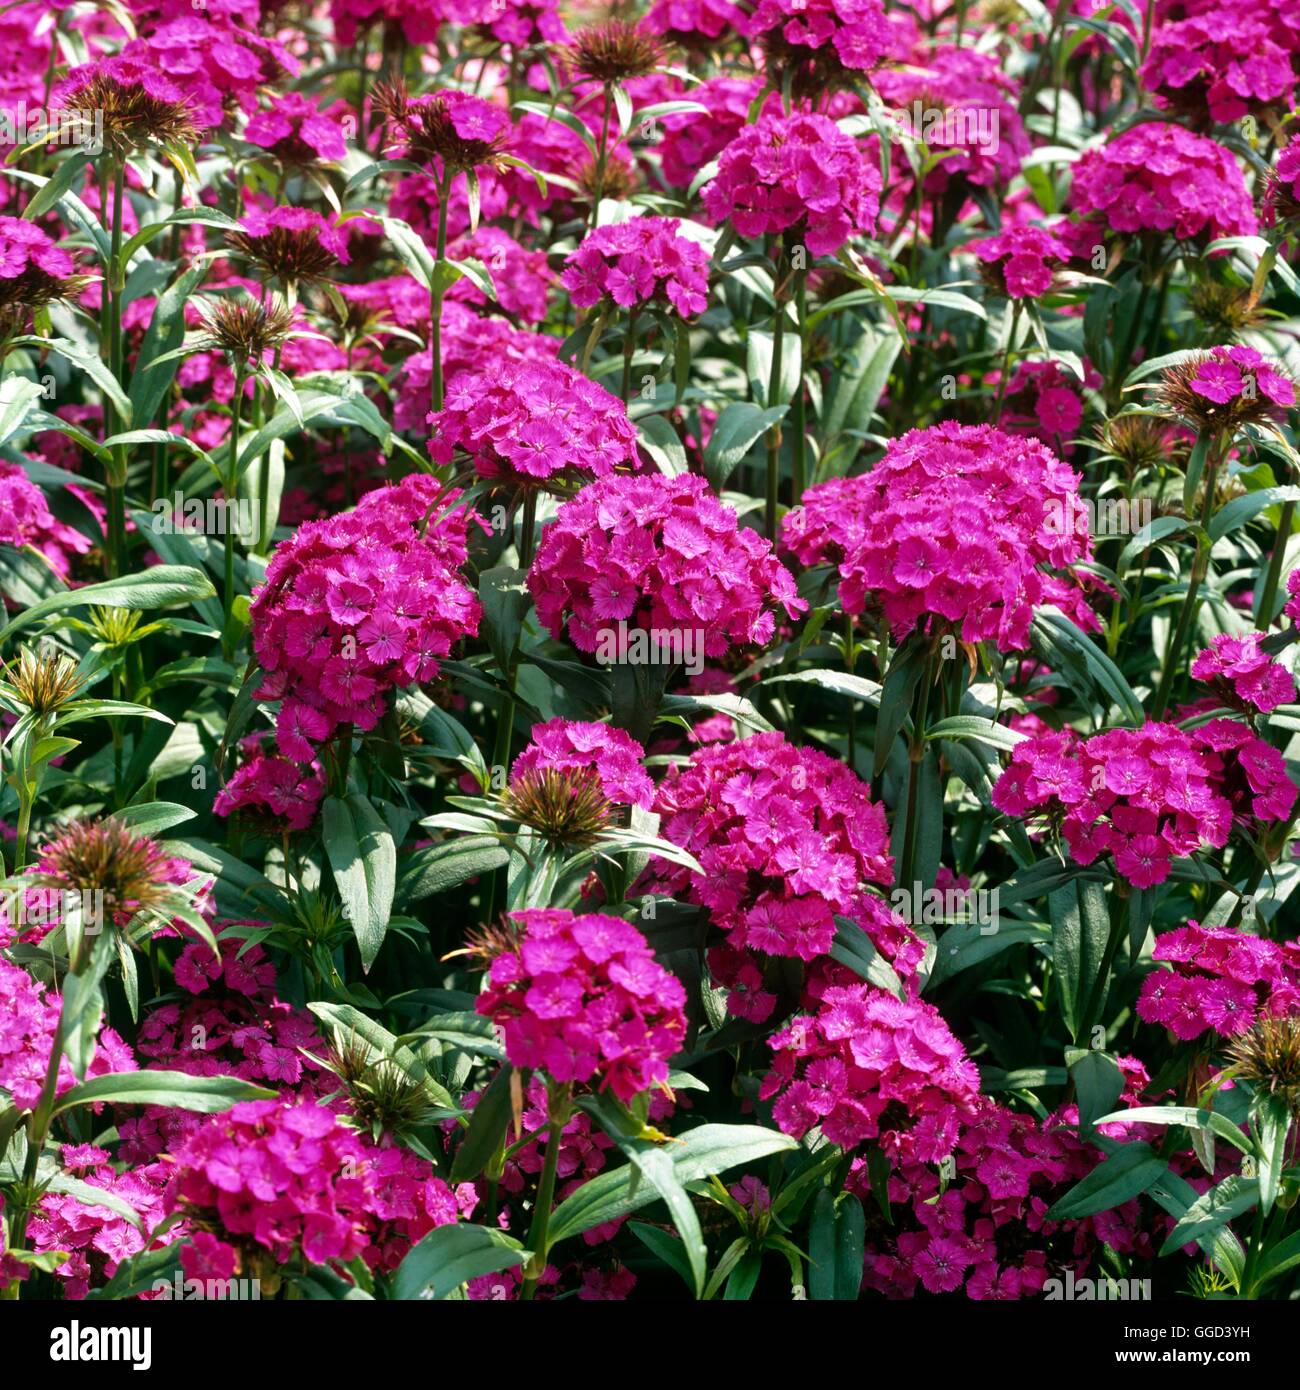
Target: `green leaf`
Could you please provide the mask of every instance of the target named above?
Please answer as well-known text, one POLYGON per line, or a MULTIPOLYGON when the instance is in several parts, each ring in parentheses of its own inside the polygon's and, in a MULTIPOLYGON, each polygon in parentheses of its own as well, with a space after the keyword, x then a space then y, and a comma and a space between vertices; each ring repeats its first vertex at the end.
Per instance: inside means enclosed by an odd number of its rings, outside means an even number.
POLYGON ((905 990, 895 970, 876 948, 867 933, 855 921, 837 916, 835 937, 829 954, 835 960, 851 969, 863 979, 893 994, 901 1000, 905 998, 905 990))
POLYGON ((636 422, 641 445, 653 460, 660 472, 670 477, 689 472, 689 465, 684 447, 678 434, 671 422, 661 415, 649 415, 636 422))
POLYGON ((1144 1192, 1168 1173, 1168 1165, 1146 1144, 1130 1143, 1119 1147, 1113 1155, 1102 1162, 1051 1207, 1046 1214, 1046 1220, 1055 1221, 1078 1219, 1115 1208, 1144 1192))
POLYGON ((417 849, 406 860, 396 888, 395 901, 403 907, 450 890, 471 878, 492 872, 505 866, 509 858, 508 851, 495 836, 485 833, 417 849))
POLYGON ((182 602, 192 602, 213 596, 216 591, 205 575, 191 567, 159 565, 138 573, 87 585, 53 595, 15 615, 0 632, 0 643, 22 627, 68 609, 91 606, 120 608, 136 611, 147 611, 182 602))
POLYGON ((1271 1281, 1300 1263, 1300 1230, 1287 1237, 1267 1251, 1261 1259, 1255 1273, 1253 1289, 1246 1291, 1248 1296, 1254 1296, 1271 1281))
POLYGON ((1074 880, 1048 894, 1055 970, 1061 1014, 1072 1039, 1078 1039, 1081 1029, 1087 1024, 1086 1013, 1097 989, 1109 935, 1109 920, 1104 886, 1097 882, 1074 880))
POLYGON ((873 760, 873 776, 880 776, 888 762, 893 743, 909 716, 914 692, 926 673, 928 663, 923 654, 921 642, 907 641, 896 650, 888 668, 880 696, 873 760))
POLYGON ((1258 1178, 1261 1210, 1266 1217, 1270 1214, 1277 1199, 1282 1171, 1286 1165, 1288 1139, 1291 1131, 1292 1117, 1286 1098, 1272 1093, 1264 1098, 1258 1116, 1260 1143, 1258 1178))
POLYGON ((1232 532, 1267 508, 1287 502, 1300 502, 1300 486, 1278 486, 1259 490, 1233 499, 1223 506, 1209 522, 1208 534, 1212 542, 1216 542, 1232 532))
POLYGON ((489 643, 499 670, 504 674, 509 671, 519 644, 523 621, 531 602, 524 571, 507 566, 500 566, 483 572, 480 576, 478 595, 483 608, 483 634, 489 643))
POLYGON ((452 1164, 450 1178, 453 1183, 475 1180, 481 1174, 491 1158, 503 1147, 511 1115, 511 1067, 503 1066, 479 1097, 471 1112, 468 1127, 463 1131, 452 1164))
POLYGON ((391 831, 366 797, 353 792, 345 800, 335 796, 327 797, 322 808, 322 831, 325 848, 336 883, 360 949, 363 971, 368 973, 382 945, 392 911, 396 879, 396 849, 391 831))
POLYGON ((833 693, 877 705, 882 697, 882 687, 879 683, 841 671, 830 669, 814 669, 773 675, 760 682, 761 686, 766 687, 782 683, 795 683, 812 684, 833 693))
POLYGON ((1159 1253, 1161 1257, 1174 1253, 1184 1245, 1201 1240, 1217 1231, 1235 1217, 1255 1207, 1260 1197, 1259 1179, 1231 1175, 1199 1197, 1190 1206, 1165 1241, 1159 1253))
POLYGON ((1207 1130, 1224 1139, 1248 1155, 1255 1151, 1247 1135, 1226 1117, 1212 1110, 1183 1106, 1144 1106, 1117 1110, 1101 1116, 1094 1123, 1098 1126, 1114 1123, 1138 1123, 1162 1125, 1179 1125, 1192 1129, 1207 1130))
POLYGON ((1085 685, 1103 693, 1111 703, 1118 707, 1126 720, 1136 726, 1145 721, 1144 707, 1114 662, 1070 620, 1060 613, 1045 609, 1036 613, 1032 621, 1032 630, 1035 642, 1047 648, 1048 660, 1062 669, 1063 678, 1082 678, 1085 685))
POLYGON ((184 271, 157 299, 131 379, 129 394, 133 420, 145 424, 155 419, 180 365, 179 359, 171 355, 181 346, 185 333, 184 308, 202 282, 208 268, 206 260, 184 271))
POLYGON ((1004 751, 1010 751, 1027 736, 986 718, 969 715, 956 715, 941 720, 927 727, 926 739, 972 739, 1004 751))
POLYGON ((1124 1078, 1114 1058, 1099 1050, 1089 1050, 1067 1049, 1066 1057, 1069 1064, 1069 1073, 1075 1084, 1081 1133, 1094 1127, 1098 1122, 1098 1118, 1111 1109, 1123 1092, 1124 1078))
MULTIPOLYGON (((763 1126, 706 1124, 695 1128, 671 1144, 673 1165, 680 1183, 696 1181, 737 1166, 752 1163, 771 1154, 798 1148, 795 1140, 763 1126)), ((642 1208, 657 1199, 658 1193, 630 1164, 600 1175, 583 1185, 556 1208, 550 1224, 549 1237, 551 1245, 642 1208)))
POLYGON ((240 1102, 275 1098, 275 1092, 232 1076, 198 1076, 179 1071, 159 1070, 145 1070, 99 1076, 75 1085, 60 1095, 55 1106, 55 1114, 79 1106, 107 1102, 119 1104, 154 1105, 207 1114, 219 1113, 240 1102))
POLYGON ((865 1237, 865 1215, 861 1202, 851 1194, 845 1194, 838 1201, 828 1189, 822 1188, 814 1201, 809 1237, 810 1264, 808 1282, 810 1299, 818 1301, 856 1301, 862 1283, 865 1237))
POLYGON ((659 1260, 677 1273, 690 1288, 695 1289, 694 1276, 683 1243, 679 1237, 658 1227, 639 1222, 629 1222, 629 1229, 659 1260))
POLYGON ((775 424, 786 416, 788 408, 784 405, 763 409, 750 402, 730 402, 719 414, 703 456, 705 476, 715 489, 720 491, 733 471, 743 460, 750 449, 775 424))
POLYGON ((523 1264, 528 1254, 519 1241, 499 1230, 482 1226, 460 1223, 438 1227, 428 1233, 407 1252, 393 1277, 392 1296, 400 1301, 427 1298, 441 1299, 471 1279, 523 1264))

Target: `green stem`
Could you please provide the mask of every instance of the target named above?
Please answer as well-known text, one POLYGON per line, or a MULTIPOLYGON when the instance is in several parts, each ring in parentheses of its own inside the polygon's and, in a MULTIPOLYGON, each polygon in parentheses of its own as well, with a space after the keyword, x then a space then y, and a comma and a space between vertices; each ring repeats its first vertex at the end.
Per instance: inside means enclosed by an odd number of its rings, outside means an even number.
POLYGON ((997 426, 1000 422, 1010 373, 1011 360, 1014 350, 1019 319, 1023 303, 1018 299, 1013 304, 1006 346, 1004 350, 996 398, 993 425, 997 426))
POLYGON ((603 113, 594 174, 591 216, 591 228, 597 227, 598 223, 600 204, 603 198, 607 167, 610 112, 612 101, 612 83, 606 82, 603 89, 603 113))
POLYGON ((932 653, 927 659, 914 709, 912 733, 908 748, 909 770, 904 826, 904 840, 897 883, 909 891, 915 879, 915 864, 917 852, 917 822, 919 811, 920 777, 926 750, 926 732, 931 688, 934 678, 934 658, 932 653))
POLYGON ((1226 442, 1216 445, 1206 465, 1197 548, 1190 577, 1173 636, 1167 650, 1151 718, 1159 721, 1165 713, 1181 664, 1183 652, 1194 620, 1200 587, 1208 572, 1212 546, 1206 530, 1216 491, 1218 470, 1227 446, 1226 442))
POLYGON ((532 1254, 526 1266, 521 1298, 531 1302, 546 1264, 548 1231, 553 1206, 559 1155, 563 1140, 563 1131, 569 1117, 569 1086, 553 1087, 550 1095, 548 1140, 527 1245, 532 1254))
POLYGON ((622 399, 627 403, 630 399, 633 358, 635 351, 635 334, 637 322, 637 315, 635 309, 631 312, 625 337, 623 352, 622 399))
POLYGON ((520 567, 525 573, 531 566, 535 545, 537 490, 532 487, 527 487, 524 493, 520 529, 519 547, 520 567))
MULTIPOLYGON (((777 516, 782 430, 778 421, 768 431, 766 445, 766 490, 765 533, 768 539, 775 543, 777 531, 777 516)), ((779 402, 781 381, 785 316, 785 305, 780 292, 780 261, 779 256, 775 268, 774 282, 776 286, 776 313, 773 334, 773 345, 767 397, 767 405, 774 408, 779 402)))
POLYGON ((442 274, 443 262, 446 254, 448 205, 451 190, 452 176, 445 173, 439 185, 439 205, 434 276, 430 294, 431 325, 430 330, 431 360, 431 410, 436 413, 442 410, 444 399, 441 329, 442 304, 445 291, 442 274))
POLYGON ((806 358, 806 270, 797 272, 795 298, 799 345, 799 375, 792 404, 792 506, 798 506, 806 488, 805 390, 804 369, 806 358))
POLYGON ((1280 576, 1288 541, 1290 537, 1294 521, 1295 503, 1288 500, 1282 506, 1274 547, 1266 574, 1264 588, 1258 607, 1256 625, 1258 631, 1266 633, 1271 625, 1272 612, 1280 581, 1280 576))
MULTIPOLYGON (((269 554, 272 528, 269 513, 271 451, 269 447, 263 450, 259 463, 259 512, 257 533, 254 553, 263 556, 269 554)), ((280 371, 283 343, 275 347, 272 370, 276 372, 280 371)), ((260 426, 260 409, 258 402, 260 395, 260 380, 255 383, 254 407, 257 414, 257 422, 260 426)), ((296 301, 296 290, 290 290, 288 297, 290 304, 296 301)), ((227 522, 227 536, 230 532, 229 516, 227 522)))
MULTIPOLYGON (((111 174, 112 204, 108 285, 108 324, 109 370, 119 385, 123 385, 122 310, 122 267, 121 262, 125 176, 125 163, 109 160, 105 165, 111 174)), ((125 446, 117 445, 112 449, 112 460, 107 471, 108 548, 106 558, 109 577, 121 576, 125 571, 126 528, 125 497, 127 463, 125 446)), ((107 399, 104 407, 106 438, 118 431, 117 412, 107 399)), ((106 178, 100 194, 106 201, 109 195, 106 178)))
MULTIPOLYGON (((227 515, 227 523, 224 529, 224 622, 222 642, 224 656, 228 660, 232 657, 234 648, 232 628, 232 617, 235 594, 234 531, 227 515)), ((240 422, 245 376, 243 364, 236 368, 232 406, 230 461, 227 480, 223 489, 228 502, 233 501, 238 489, 238 469, 240 438, 240 422)))

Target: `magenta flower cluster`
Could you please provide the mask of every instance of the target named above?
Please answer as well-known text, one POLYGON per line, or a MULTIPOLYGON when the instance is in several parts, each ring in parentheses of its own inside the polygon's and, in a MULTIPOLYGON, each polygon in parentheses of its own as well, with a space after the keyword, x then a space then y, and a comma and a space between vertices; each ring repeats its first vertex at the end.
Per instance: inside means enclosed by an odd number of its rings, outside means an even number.
POLYGON ((749 237, 793 231, 812 255, 833 255, 852 236, 872 231, 879 209, 881 178, 877 163, 863 147, 825 116, 799 113, 786 116, 764 110, 755 124, 745 126, 720 155, 717 176, 703 189, 704 208, 714 222, 730 221, 739 235, 749 237))
POLYGON ((815 1014, 798 1014, 770 1037, 774 1064, 761 1084, 760 1099, 773 1099, 773 1117, 781 1131, 800 1138, 817 1126, 827 1141, 849 1150, 873 1139, 890 1158, 937 1163, 953 1151, 962 1124, 978 1101, 979 1073, 935 1007, 918 999, 902 999, 866 983, 826 987, 815 1014))
POLYGON ((1166 1027, 1180 1040, 1191 1040, 1210 1030, 1229 1037, 1247 1031, 1261 1015, 1278 1017, 1300 1013, 1300 950, 1294 942, 1278 943, 1230 928, 1204 928, 1194 921, 1184 927, 1157 937, 1152 959, 1172 964, 1172 970, 1154 970, 1144 979, 1136 1010, 1144 1021, 1166 1027))
MULTIPOLYGON (((146 1232, 155 1230, 165 1219, 165 1186, 170 1173, 161 1161, 116 1171, 109 1151, 91 1144, 64 1144, 58 1156, 65 1176, 88 1186, 75 1192, 48 1191, 42 1196, 27 1229, 36 1252, 63 1252, 68 1256, 53 1268, 65 1299, 83 1300, 92 1286, 113 1278, 120 1264, 147 1248, 146 1232), (93 1190, 102 1190, 116 1205, 96 1205, 93 1190), (139 1215, 139 1225, 124 1214, 121 1202, 139 1215)), ((166 1232, 159 1243, 170 1244, 177 1238, 177 1232, 166 1232)))
POLYGON ((595 773, 606 796, 613 803, 649 809, 654 793, 653 783, 643 767, 644 748, 626 732, 608 724, 556 718, 533 726, 529 745, 517 756, 511 770, 512 783, 533 773, 551 770, 576 773, 595 773))
POLYGON ((1101 147, 1085 151, 1072 170, 1071 207, 1084 218, 1084 226, 1073 230, 1078 246, 1083 248, 1088 232, 1171 234, 1180 241, 1255 234, 1257 226, 1253 205, 1238 164, 1229 151, 1211 139, 1166 122, 1147 122, 1133 127, 1101 147))
POLYGON ((516 947, 494 957, 476 1009, 503 1028, 507 1058, 515 1066, 542 1070, 556 1083, 595 1082, 624 1102, 667 1081, 669 1064, 685 1037, 684 990, 678 979, 657 963, 643 935, 631 924, 602 914, 575 915, 564 909, 530 909, 510 914, 520 929, 516 947))
MULTIPOLYGON (((1148 1234, 1138 1229, 1139 1207, 1135 1199, 1080 1222, 1054 1223, 1045 1220, 1050 1204, 1095 1167, 1098 1153, 1076 1137, 1077 1111, 1072 1105, 1041 1121, 980 1096, 971 1108, 949 1157, 953 1168, 948 1178, 913 1153, 894 1165, 885 1190, 895 1213, 894 1229, 868 1241, 863 1287, 893 1299, 915 1297, 919 1288, 935 1295, 962 1291, 976 1301, 1041 1297, 1046 1280, 1065 1265, 1081 1277, 1103 1243, 1119 1253, 1150 1258, 1156 1253, 1148 1234)), ((1125 1086, 1121 1104, 1133 1106, 1149 1081, 1144 1068, 1134 1058, 1116 1058, 1125 1086)), ((873 1200, 867 1162, 855 1159, 848 1184, 864 1201, 873 1200)), ((1136 1126, 1115 1124, 1102 1127, 1107 1138, 1139 1138, 1136 1126)))
POLYGON ((372 729, 392 689, 431 679, 457 639, 477 632, 481 607, 454 567, 466 560, 466 515, 431 477, 415 474, 396 486, 368 492, 353 512, 304 525, 275 552, 251 608, 254 650, 265 676, 259 698, 282 701, 276 725, 279 750, 290 759, 310 763, 316 749, 342 722, 372 729))
POLYGON ((1055 272, 1071 258, 1070 247, 1046 230, 1035 226, 1012 227, 995 235, 975 241, 970 245, 974 255, 997 275, 1002 289, 1011 298, 1034 298, 1044 295, 1052 288, 1055 272))
POLYGON ((20 549, 28 545, 39 551, 59 577, 65 580, 71 578, 75 561, 92 549, 92 541, 78 530, 55 517, 49 507, 45 493, 29 479, 19 464, 0 459, 0 545, 20 549))
MULTIPOLYGON (((241 1102, 194 1130, 171 1157, 176 1171, 166 1196, 169 1209, 220 1231, 227 1241, 265 1249, 281 1265, 299 1255, 311 1263, 347 1262, 363 1256, 372 1267, 391 1268, 414 1240, 437 1226, 453 1224, 463 1212, 461 1201, 472 1202, 472 1188, 458 1194, 432 1172, 431 1166, 406 1149, 374 1149, 329 1110, 315 1104, 269 1101, 241 1102)), ((210 1245, 209 1256, 230 1258, 210 1245)))
POLYGON ((306 165, 314 160, 343 161, 347 153, 342 127, 332 116, 323 112, 303 93, 290 91, 272 98, 267 107, 251 117, 243 132, 243 139, 268 151, 287 165, 306 165))
POLYGON ((1195 364, 1195 369, 1188 382, 1190 389, 1202 398, 1223 406, 1240 398, 1250 399, 1259 394, 1281 408, 1295 405, 1296 397, 1293 381, 1255 349, 1243 344, 1215 347, 1195 364))
POLYGON ((601 632, 617 624, 667 631, 702 631, 705 654, 721 658, 732 646, 765 645, 774 634, 779 610, 792 619, 808 606, 797 594, 792 576, 777 560, 769 543, 755 532, 739 526, 736 514, 713 495, 704 479, 690 475, 655 475, 643 477, 612 476, 591 484, 560 508, 555 521, 547 526, 527 580, 541 621, 558 639, 567 627, 569 638, 581 652, 596 653, 601 632))
POLYGON ((320 765, 314 762, 308 767, 264 750, 259 739, 253 739, 246 759, 217 794, 213 809, 219 816, 228 816, 238 811, 252 811, 272 821, 281 821, 285 829, 291 831, 305 830, 313 821, 326 790, 320 765))
POLYGON ((799 505, 786 512, 781 523, 781 549, 790 554, 803 566, 830 565, 838 567, 867 537, 866 512, 871 503, 871 486, 867 474, 828 479, 809 488, 804 494, 799 505))
POLYGON ((660 834, 695 855, 704 872, 654 860, 646 890, 685 899, 705 907, 732 947, 810 961, 829 952, 839 915, 857 921, 898 968, 910 973, 919 958, 919 943, 868 886, 890 887, 894 879, 884 807, 871 799, 868 787, 844 764, 817 750, 791 744, 780 733, 772 732, 695 750, 687 761, 671 767, 659 786, 653 808, 661 818, 660 834))
MULTIPOLYGON (((21 969, 0 958, 0 1086, 10 1093, 19 1111, 34 1109, 39 1101, 49 1066, 53 1039, 58 1028, 62 999, 21 969)), ((111 1027, 101 1028, 86 1074, 91 1077, 137 1069, 131 1050, 111 1027)), ((66 1052, 61 1053, 55 1093, 61 1095, 78 1081, 66 1052)))
POLYGON ((679 219, 663 217, 639 217, 626 222, 599 227, 588 234, 568 259, 561 279, 577 308, 588 308, 607 298, 620 308, 637 311, 655 302, 669 304, 682 318, 695 318, 707 308, 709 255, 701 244, 679 233, 679 219))
POLYGON ((0 279, 9 280, 21 277, 30 269, 57 280, 66 278, 74 272, 75 265, 70 253, 55 244, 51 237, 34 222, 20 217, 0 216, 0 279))
POLYGON ((527 361, 499 359, 478 370, 459 373, 449 380, 443 409, 428 416, 430 432, 429 452, 435 463, 450 463, 458 447, 472 458, 479 476, 534 484, 556 478, 571 479, 576 475, 603 477, 618 467, 637 467, 636 433, 623 402, 569 364, 550 359, 527 361))
POLYGON ((1267 712, 1296 698, 1295 679, 1289 670, 1262 649, 1263 635, 1252 632, 1239 637, 1224 633, 1216 634, 1209 647, 1199 652, 1192 662, 1190 673, 1194 679, 1211 684, 1224 703, 1240 710, 1267 712))
POLYGON ((841 67, 859 72, 868 71, 878 65, 890 47, 890 30, 880 0, 759 0, 749 26, 750 37, 760 38, 773 31, 779 34, 783 51, 795 55, 803 48, 815 52, 829 46, 833 48, 841 67))
POLYGON ((862 613, 869 603, 880 603, 896 638, 938 619, 972 643, 991 638, 1004 651, 1026 648, 1034 609, 1046 602, 1076 608, 1079 591, 1047 569, 1067 567, 1090 557, 1091 543, 1081 519, 1077 474, 1037 439, 1012 435, 990 426, 947 422, 891 440, 881 460, 860 481, 862 538, 841 565, 840 597, 847 612, 862 613))
POLYGON ((1144 86, 1158 96, 1162 104, 1198 118, 1205 112, 1211 122, 1230 123, 1271 106, 1283 110, 1291 106, 1296 81, 1289 54, 1270 37, 1270 27, 1263 15, 1226 6, 1161 25, 1152 36, 1150 50, 1139 74, 1144 86))
POLYGON ((1083 740, 1071 731, 1039 735, 1019 743, 992 793, 994 807, 1018 818, 1043 818, 1061 832, 1076 862, 1087 865, 1110 853, 1120 876, 1136 887, 1147 888, 1166 881, 1173 859, 1187 857, 1203 845, 1223 847, 1235 818, 1281 819, 1288 815, 1296 795, 1280 755, 1243 725, 1223 718, 1190 732, 1166 723, 1148 722, 1139 729, 1116 728, 1083 740), (1228 750, 1236 754, 1229 760, 1220 755, 1228 750))

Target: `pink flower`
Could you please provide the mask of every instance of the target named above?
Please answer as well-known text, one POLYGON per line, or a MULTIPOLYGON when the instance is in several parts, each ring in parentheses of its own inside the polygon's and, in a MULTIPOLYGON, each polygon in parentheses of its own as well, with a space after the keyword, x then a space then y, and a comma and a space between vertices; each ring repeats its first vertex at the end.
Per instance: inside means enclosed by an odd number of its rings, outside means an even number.
POLYGON ((1086 609, 1079 589, 1049 573, 1049 567, 1065 567, 1091 555, 1087 528, 1067 523, 1077 515, 1078 477, 1043 444, 989 427, 944 423, 894 439, 872 471, 855 481, 852 517, 845 524, 855 540, 840 564, 840 595, 846 611, 854 614, 879 603, 897 639, 919 626, 948 623, 970 643, 992 638, 1002 651, 1025 648, 1034 607, 1049 602, 1086 609))
MULTIPOLYGON (((601 645, 601 632, 615 636, 601 612, 610 612, 616 585, 621 594, 627 586, 636 596, 635 610, 627 614, 628 626, 700 635, 705 655, 719 658, 734 646, 767 643, 773 634, 778 610, 793 618, 807 606, 795 591, 794 580, 774 556, 770 544, 753 531, 739 526, 735 513, 711 493, 704 479, 691 475, 630 477, 615 474, 588 485, 560 508, 555 521, 547 525, 527 580, 541 621, 557 638, 567 626, 570 639, 581 652, 603 652, 602 659, 616 660, 618 654, 601 645)), ((617 612, 627 607, 620 597, 617 612)))
POLYGON ((668 1080, 668 1064, 685 1037, 684 990, 679 981, 656 963, 643 935, 627 922, 598 914, 579 916, 563 909, 531 909, 510 914, 520 930, 515 949, 494 958, 486 987, 476 1003, 478 1012, 491 1018, 504 1030, 507 1059, 515 1066, 541 1069, 560 1083, 594 1081, 627 1104, 639 1093, 668 1080))
POLYGON ((705 208, 713 222, 731 221, 740 237, 753 237, 797 227, 811 255, 833 255, 851 236, 872 232, 879 208, 880 174, 876 159, 826 117, 814 114, 781 115, 765 111, 754 125, 745 126, 720 155, 718 174, 703 190, 705 208))
POLYGON ((1254 235, 1258 225, 1238 163, 1227 149, 1178 125, 1156 121, 1135 125, 1103 146, 1086 151, 1074 167, 1070 204, 1085 220, 1071 235, 1082 248, 1092 228, 1124 235, 1142 232, 1167 233, 1180 240, 1210 239, 1233 235, 1254 235))
POLYGON ((398 485, 369 492, 352 512, 301 526, 291 540, 276 549, 252 606, 253 644, 264 675, 262 698, 283 700, 276 725, 280 750, 288 759, 310 763, 316 747, 342 722, 372 729, 391 690, 430 679, 457 639, 477 632, 479 604, 456 570, 466 560, 466 513, 453 505, 458 493, 444 492, 432 477, 413 474, 398 485))
POLYGON ((679 233, 677 218, 642 217, 594 229, 568 258, 561 280, 578 308, 589 308, 607 294, 619 307, 639 311, 654 301, 670 305, 683 318, 697 317, 707 307, 709 255, 701 244, 679 233))
POLYGON ((449 378, 444 409, 429 416, 429 453, 436 463, 450 463, 458 448, 471 456, 480 476, 534 482, 577 475, 604 477, 617 467, 637 467, 636 435, 623 402, 568 364, 550 360, 517 361, 507 358, 486 364, 479 372, 461 372, 449 378))
POLYGON ((1223 702, 1233 708, 1249 711, 1266 712, 1296 699, 1294 676, 1279 662, 1274 660, 1262 648, 1263 634, 1248 633, 1240 637, 1222 633, 1215 636, 1210 647, 1201 651, 1192 661, 1191 674, 1194 679, 1209 683, 1223 702))

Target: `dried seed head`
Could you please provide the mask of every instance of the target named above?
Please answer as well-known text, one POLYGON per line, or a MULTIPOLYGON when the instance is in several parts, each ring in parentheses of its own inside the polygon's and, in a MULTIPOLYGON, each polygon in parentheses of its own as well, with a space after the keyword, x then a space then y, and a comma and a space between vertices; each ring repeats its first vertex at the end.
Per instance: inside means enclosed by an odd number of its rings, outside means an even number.
POLYGON ((340 264, 338 258, 312 229, 274 227, 265 235, 254 236, 240 230, 228 233, 227 240, 233 250, 244 257, 268 279, 278 279, 285 284, 325 278, 340 264))
POLYGON ((156 906, 176 891, 165 879, 169 859, 154 841, 139 835, 119 820, 77 821, 40 851, 40 873, 33 875, 33 885, 69 889, 84 893, 102 892, 105 913, 117 921, 128 920, 141 910, 156 906))
POLYGON ((120 160, 149 146, 194 146, 200 137, 192 105, 185 99, 176 100, 152 95, 143 83, 122 82, 102 71, 93 71, 81 82, 63 95, 60 119, 84 129, 98 129, 101 119, 105 150, 120 160))
POLYGON ((18 699, 34 713, 40 715, 54 712, 78 697, 83 685, 77 660, 50 647, 37 650, 22 648, 15 662, 8 663, 4 668, 8 683, 18 699))
POLYGON ((434 1107, 428 1092, 390 1059, 379 1054, 363 1039, 353 1034, 338 1040, 324 1064, 344 1083, 353 1115, 377 1142, 383 1134, 400 1137, 431 1123, 434 1107))
POLYGON ((613 807, 593 769, 569 770, 545 768, 532 770, 513 780, 504 793, 503 802, 508 813, 522 824, 535 830, 553 845, 580 847, 591 844, 611 823, 613 807))
POLYGON ((1165 421, 1153 416, 1133 414, 1120 416, 1106 421, 1098 431, 1097 437, 1104 451, 1121 462, 1130 476, 1156 468, 1172 459, 1183 447, 1172 428, 1165 421))
POLYGON ((372 100, 375 109, 392 129, 396 144, 412 161, 439 166, 451 173, 485 167, 500 168, 509 135, 509 120, 503 111, 467 93, 447 91, 412 98, 400 80, 377 85, 372 100))
POLYGON ((1260 324, 1266 317, 1249 288, 1229 286, 1207 279, 1193 284, 1188 292, 1188 303, 1196 317, 1217 340, 1235 340, 1244 330, 1260 324))
POLYGON ((1281 1097, 1293 1114, 1300 1114, 1300 1016, 1261 1018, 1249 1031, 1235 1038, 1226 1049, 1232 1075, 1248 1082, 1258 1091, 1281 1097))
POLYGON ((610 84, 648 75, 665 62, 666 54, 661 42, 655 35, 623 21, 613 20, 577 31, 563 54, 579 76, 610 84))
POLYGON ((202 346, 227 353, 239 365, 259 361, 288 339, 294 324, 293 313, 281 299, 273 298, 268 305, 250 297, 223 296, 219 298, 198 301, 197 306, 203 322, 202 346))

